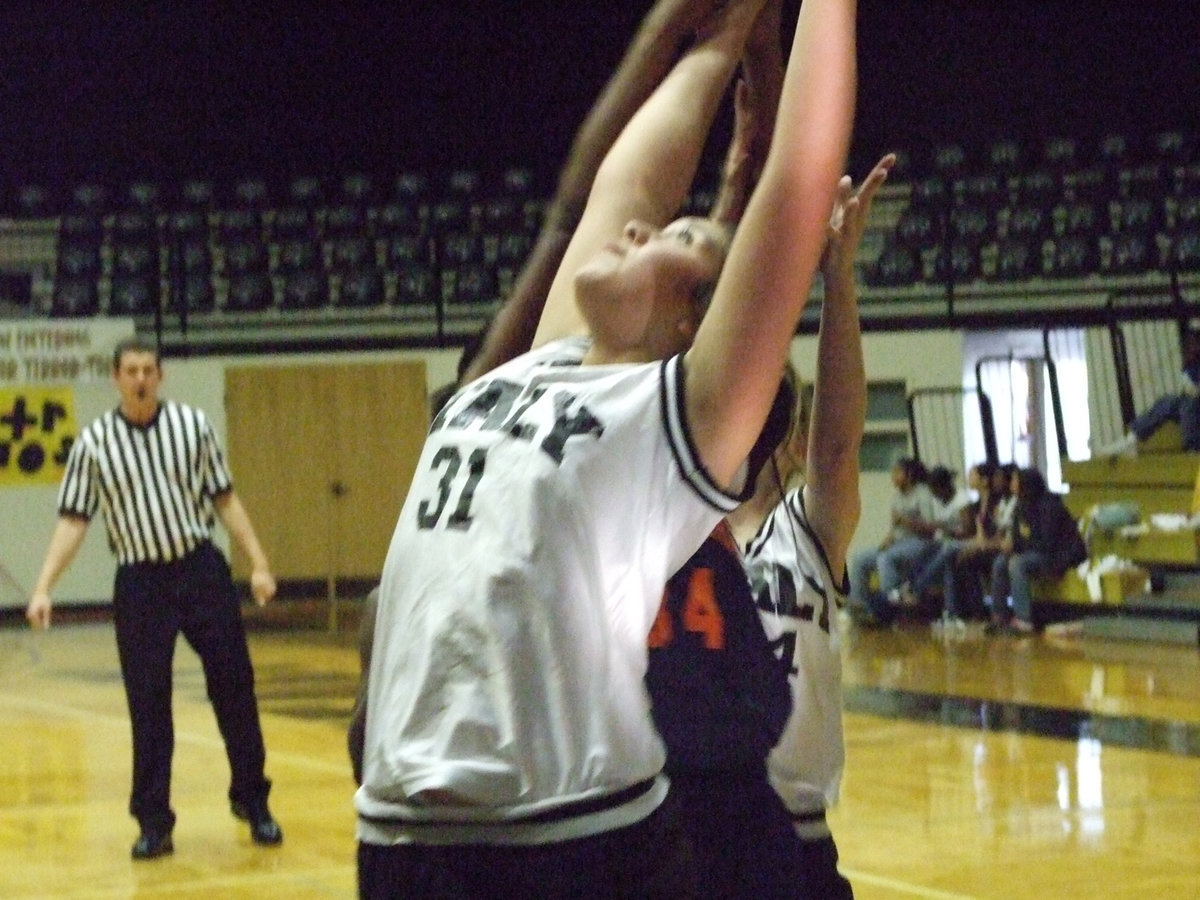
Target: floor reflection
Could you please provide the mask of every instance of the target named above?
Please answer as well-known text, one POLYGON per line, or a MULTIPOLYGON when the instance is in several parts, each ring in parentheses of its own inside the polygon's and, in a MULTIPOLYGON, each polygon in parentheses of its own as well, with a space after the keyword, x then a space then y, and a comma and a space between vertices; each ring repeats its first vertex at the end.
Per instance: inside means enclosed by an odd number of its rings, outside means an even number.
POLYGON ((1095 744, 1165 752, 1185 756, 1200 756, 1200 724, 1126 716, 1106 715, 1084 710, 1044 706, 1021 702, 950 696, 888 687, 859 686, 846 687, 844 703, 846 711, 941 725, 1016 733, 1076 741, 1091 741, 1095 744))

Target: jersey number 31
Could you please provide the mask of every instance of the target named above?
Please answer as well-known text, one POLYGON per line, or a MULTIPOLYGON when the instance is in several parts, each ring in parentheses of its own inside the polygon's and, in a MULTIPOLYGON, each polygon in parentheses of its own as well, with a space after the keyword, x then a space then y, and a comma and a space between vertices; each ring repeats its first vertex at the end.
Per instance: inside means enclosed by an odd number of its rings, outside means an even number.
POLYGON ((468 456, 465 474, 460 478, 463 460, 461 452, 456 446, 445 446, 438 450, 433 459, 431 467, 435 472, 440 470, 441 474, 436 487, 436 498, 422 500, 418 506, 417 517, 418 527, 423 530, 432 530, 441 522, 450 502, 452 493, 457 489, 457 500, 452 510, 445 519, 445 527, 463 531, 470 527, 472 519, 470 510, 476 488, 484 472, 487 450, 483 448, 477 448, 468 456))

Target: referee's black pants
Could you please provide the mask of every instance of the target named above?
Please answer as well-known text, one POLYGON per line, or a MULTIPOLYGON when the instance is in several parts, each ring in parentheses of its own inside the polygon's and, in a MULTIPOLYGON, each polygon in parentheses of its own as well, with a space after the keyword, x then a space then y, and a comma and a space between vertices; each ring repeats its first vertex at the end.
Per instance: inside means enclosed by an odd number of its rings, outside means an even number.
POLYGON ((254 678, 238 601, 227 561, 214 545, 206 542, 182 559, 168 563, 137 563, 118 566, 114 590, 114 617, 117 645, 131 721, 133 748, 133 776, 129 810, 144 830, 166 831, 173 827, 175 816, 170 804, 170 783, 174 738, 172 710, 172 668, 177 636, 181 632, 202 661, 207 690, 225 745, 231 771, 230 800, 252 807, 265 801, 271 784, 264 776, 265 752, 254 690, 254 678))

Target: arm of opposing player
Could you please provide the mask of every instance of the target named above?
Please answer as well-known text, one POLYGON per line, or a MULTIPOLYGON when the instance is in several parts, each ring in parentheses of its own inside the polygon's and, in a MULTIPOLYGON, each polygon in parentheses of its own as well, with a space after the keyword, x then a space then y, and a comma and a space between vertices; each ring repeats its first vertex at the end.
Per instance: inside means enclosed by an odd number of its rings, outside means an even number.
MULTIPOLYGON (((671 68, 696 26, 709 14, 716 0, 661 0, 647 14, 617 68, 576 133, 546 212, 544 222, 510 294, 492 322, 480 352, 464 373, 462 383, 467 383, 531 348, 553 282, 582 213, 599 166, 623 128, 671 68)), ((571 333, 579 327, 579 320, 565 316, 561 323, 545 329, 540 342, 571 333)))
POLYGON ((722 171, 722 178, 710 217, 719 223, 734 224, 740 221, 750 196, 759 178, 768 153, 784 76, 781 39, 782 0, 767 0, 747 40, 741 66, 742 74, 735 93, 735 120, 733 134, 722 171))

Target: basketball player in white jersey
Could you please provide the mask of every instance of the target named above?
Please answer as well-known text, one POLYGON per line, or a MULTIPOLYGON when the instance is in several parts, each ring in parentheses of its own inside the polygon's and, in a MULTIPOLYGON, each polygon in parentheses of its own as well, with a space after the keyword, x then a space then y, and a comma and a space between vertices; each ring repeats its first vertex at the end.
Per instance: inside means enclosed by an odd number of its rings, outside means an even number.
MULTIPOLYGON (((463 347, 456 381, 438 388, 431 396, 431 414, 436 416, 459 388, 530 349, 553 280, 583 212, 597 169, 621 131, 673 66, 681 48, 712 9, 712 0, 658 0, 643 20, 616 69, 575 134, 533 246, 509 294, 483 334, 463 347)), ((782 71, 779 21, 764 14, 756 22, 742 61, 742 78, 752 83, 739 85, 736 124, 712 218, 732 224, 742 214, 751 182, 761 168, 777 104, 782 71), (763 47, 773 26, 773 46, 763 47)), ((347 735, 349 753, 356 782, 361 783, 367 678, 378 597, 378 587, 365 598, 359 637, 362 674, 347 735)), ((781 0, 768 0, 768 6, 777 6, 781 0)))
POLYGON ((690 218, 659 227, 678 208, 691 181, 705 135, 761 2, 738 0, 715 9, 712 23, 624 130, 598 172, 585 212, 549 293, 533 351, 460 390, 434 422, 384 567, 370 676, 362 787, 357 792, 360 896, 687 896, 690 892, 679 842, 664 809, 663 748, 650 720, 643 685, 649 631, 665 581, 738 501, 745 458, 763 424, 825 240, 825 225, 843 165, 854 108, 854 0, 806 0, 801 10, 770 154, 727 257, 720 227, 690 218), (699 301, 713 297, 704 320, 699 301))
POLYGON ((837 850, 825 819, 825 809, 837 801, 844 761, 841 696, 841 663, 837 613, 847 594, 846 554, 860 514, 858 454, 865 416, 866 390, 853 263, 875 195, 896 160, 890 153, 879 162, 855 193, 847 177, 841 181, 821 268, 825 286, 810 423, 804 403, 798 403, 795 427, 759 475, 754 496, 731 517, 736 535, 745 548, 745 564, 767 638, 788 665, 793 707, 782 736, 767 759, 770 779, 791 815, 801 844, 801 880, 793 897, 829 900, 853 897, 849 883, 837 870, 837 850), (795 474, 802 476, 802 487, 788 487, 795 474))

